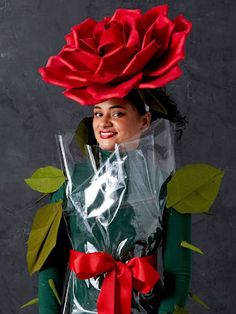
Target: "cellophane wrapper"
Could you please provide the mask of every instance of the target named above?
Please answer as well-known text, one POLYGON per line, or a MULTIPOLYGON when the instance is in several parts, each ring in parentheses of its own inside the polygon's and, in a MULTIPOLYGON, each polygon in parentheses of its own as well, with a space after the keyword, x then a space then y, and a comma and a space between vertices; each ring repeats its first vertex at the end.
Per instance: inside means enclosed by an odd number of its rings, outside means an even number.
MULTIPOLYGON (((82 148, 78 144, 74 133, 67 133, 58 135, 58 139, 63 165, 68 179, 66 187, 66 202, 63 212, 69 236, 73 250, 87 253, 98 252, 105 252, 111 255, 115 259, 124 263, 134 257, 141 257, 158 253, 161 246, 163 230, 163 216, 166 200, 166 183, 175 170, 175 165, 173 139, 173 125, 165 119, 159 119, 152 123, 150 128, 143 135, 140 139, 116 145, 115 150, 111 152, 102 150, 97 146, 86 145, 82 148)), ((63 301, 61 313, 71 314, 92 313, 97 313, 97 301, 103 279, 106 274, 84 280, 77 279, 75 272, 69 271, 65 284, 63 301)), ((149 294, 142 294, 132 290, 132 298, 131 313, 158 313, 158 295, 160 295, 160 284, 158 283, 149 294)))

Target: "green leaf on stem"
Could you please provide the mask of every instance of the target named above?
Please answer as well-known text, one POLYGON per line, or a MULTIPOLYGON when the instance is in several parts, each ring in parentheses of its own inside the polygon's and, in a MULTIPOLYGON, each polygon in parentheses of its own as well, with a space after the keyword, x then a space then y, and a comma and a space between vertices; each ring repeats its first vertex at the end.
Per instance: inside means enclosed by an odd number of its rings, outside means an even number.
POLYGON ((48 281, 49 283, 50 288, 51 288, 59 304, 61 305, 61 301, 58 293, 54 282, 53 279, 49 279, 48 281))
POLYGON ((42 266, 50 253, 56 244, 58 230, 60 223, 62 215, 62 201, 55 203, 50 203, 38 209, 38 210, 34 219, 31 231, 29 237, 28 241, 27 258, 28 270, 31 275, 35 272, 41 269, 42 266))
POLYGON ((209 309, 208 305, 202 300, 201 300, 199 296, 198 296, 192 292, 189 292, 190 297, 197 303, 201 305, 206 309, 209 309))
POLYGON ((38 303, 38 298, 35 298, 31 300, 21 306, 20 309, 27 308, 25 307, 31 306, 38 303))
POLYGON ((208 212, 216 197, 218 193, 223 175, 224 175, 223 171, 207 164, 189 164, 177 170, 167 185, 167 208, 171 207, 175 208, 178 212, 183 213, 199 213, 208 212))
POLYGON ((192 244, 191 244, 186 241, 182 241, 180 245, 185 248, 189 249, 196 252, 200 254, 204 254, 204 252, 200 249, 192 244))
POLYGON ((45 167, 39 168, 34 172, 30 178, 25 179, 26 184, 30 186, 32 189, 42 193, 50 193, 54 192, 60 188, 62 186, 66 179, 62 170, 58 168, 51 166, 47 166, 45 167))

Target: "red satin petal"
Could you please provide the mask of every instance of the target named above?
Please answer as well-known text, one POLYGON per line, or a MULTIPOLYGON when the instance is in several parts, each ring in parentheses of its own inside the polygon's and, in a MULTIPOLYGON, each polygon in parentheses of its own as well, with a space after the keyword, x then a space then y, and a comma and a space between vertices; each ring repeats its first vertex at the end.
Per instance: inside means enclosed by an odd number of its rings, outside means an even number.
POLYGON ((169 71, 163 75, 159 77, 152 77, 154 78, 148 77, 149 78, 145 77, 144 78, 140 84, 139 83, 138 88, 157 88, 165 86, 165 85, 181 76, 182 72, 178 65, 174 67, 169 71))
POLYGON ((175 26, 173 22, 166 17, 164 16, 159 16, 157 19, 151 26, 146 33, 143 40, 142 47, 145 47, 152 39, 156 40, 160 47, 156 57, 161 55, 168 47, 169 45, 170 37, 173 31, 175 26))
MULTIPOLYGON (((83 83, 87 85, 91 85, 93 83, 98 83, 103 84, 111 81, 118 77, 116 76, 118 75, 111 73, 105 73, 100 75, 96 75, 92 72, 86 71, 88 72, 82 71, 75 71, 67 75, 68 80, 69 79, 74 79, 72 80, 77 81, 80 83, 85 82, 83 83)), ((81 84, 80 86, 82 86, 81 84)), ((82 85, 84 86, 86 85, 82 85)))
POLYGON ((58 56, 53 56, 49 58, 47 62, 46 67, 52 67, 56 66, 54 67, 61 66, 67 68, 57 57, 58 56))
POLYGON ((121 98, 127 95, 130 90, 136 87, 141 80, 142 78, 142 73, 138 73, 138 74, 134 76, 129 80, 124 81, 126 82, 118 83, 114 84, 110 83, 102 85, 103 84, 93 84, 87 88, 87 91, 96 98, 102 98, 105 94, 106 99, 113 98, 121 98))
POLYGON ((45 82, 49 83, 66 88, 70 88, 78 85, 77 81, 75 81, 72 79, 67 78, 68 70, 67 68, 62 66, 57 66, 59 67, 52 67, 54 68, 48 67, 43 67, 38 69, 38 71, 45 82))
POLYGON ((95 54, 95 55, 99 53, 97 53, 97 48, 96 48, 94 39, 92 38, 86 38, 84 39, 80 39, 79 42, 80 50, 83 51, 90 53, 95 54))
POLYGON ((110 98, 121 98, 127 95, 129 91, 133 88, 135 88, 142 78, 142 74, 140 73, 135 76, 129 80, 122 83, 113 85, 114 84, 94 84, 88 87, 84 88, 75 88, 69 89, 63 92, 65 96, 83 105, 93 105, 101 102, 106 100, 110 98))
POLYGON ((67 66, 73 71, 80 70, 90 70, 95 72, 99 64, 101 59, 99 56, 84 52, 80 51, 76 51, 72 52, 63 51, 58 55, 58 59, 67 66))
POLYGON ((79 48, 79 39, 88 38, 92 38, 93 36, 93 31, 97 23, 96 21, 91 18, 87 18, 81 23, 77 25, 76 25, 71 29, 74 37, 74 40, 76 48, 79 48))
POLYGON ((121 25, 117 23, 113 22, 115 23, 110 23, 110 27, 106 30, 103 33, 100 39, 100 43, 98 47, 98 51, 102 53, 102 49, 106 46, 111 44, 115 44, 115 46, 122 44, 124 44, 123 29, 121 25))
POLYGON ((104 20, 97 23, 95 27, 93 33, 93 37, 95 42, 96 48, 99 45, 100 39, 103 33, 106 28, 107 23, 109 23, 110 19, 111 18, 104 18, 104 20))
POLYGON ((149 28, 157 18, 157 17, 161 15, 166 16, 167 16, 168 12, 169 5, 160 5, 155 7, 149 10, 144 14, 143 15, 142 20, 142 24, 145 29, 149 28))
POLYGON ((124 9, 118 8, 114 13, 110 21, 114 21, 117 20, 119 21, 123 18, 127 18, 125 17, 129 16, 133 18, 136 19, 141 17, 141 10, 139 9, 124 9))
POLYGON ((173 31, 178 32, 184 32, 188 35, 190 32, 192 28, 192 23, 186 19, 183 15, 178 15, 180 16, 176 17, 173 21, 175 25, 175 30, 173 31))
POLYGON ((71 33, 69 33, 64 36, 64 37, 68 46, 70 46, 75 47, 75 43, 73 34, 71 33))
POLYGON ((157 51, 159 47, 155 40, 153 40, 142 50, 135 55, 131 61, 123 71, 121 75, 121 77, 128 75, 133 75, 131 74, 137 73, 143 70, 144 67, 149 61, 157 51))
POLYGON ((129 63, 132 58, 132 56, 130 50, 124 45, 122 45, 115 50, 108 54, 104 56, 101 60, 100 64, 97 69, 96 73, 100 75, 103 73, 114 73, 118 75, 122 72, 123 68, 129 63))
POLYGON ((171 40, 170 49, 168 49, 168 52, 160 61, 158 60, 156 67, 153 63, 152 67, 148 68, 144 71, 144 75, 147 76, 160 76, 164 74, 168 71, 179 62, 179 61, 184 59, 185 55, 185 50, 184 52, 186 38, 186 34, 184 32, 180 33, 174 33, 171 40))
POLYGON ((139 25, 141 18, 139 15, 135 20, 132 16, 126 16, 121 22, 123 26, 123 29, 124 41, 128 48, 135 48, 133 49, 138 50, 140 45, 140 36, 138 31, 139 25))
MULTIPOLYGON (((90 106, 103 101, 103 98, 96 98, 87 91, 88 88, 86 87, 84 88, 75 88, 69 89, 63 92, 64 96, 82 105, 90 106)), ((105 96, 104 94, 103 97, 105 96)))

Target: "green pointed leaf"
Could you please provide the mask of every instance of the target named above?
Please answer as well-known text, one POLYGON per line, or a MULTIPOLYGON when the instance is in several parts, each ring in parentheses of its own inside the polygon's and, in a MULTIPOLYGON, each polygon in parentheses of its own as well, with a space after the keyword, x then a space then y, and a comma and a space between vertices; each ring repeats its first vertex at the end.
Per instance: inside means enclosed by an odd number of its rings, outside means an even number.
POLYGON ((204 254, 204 252, 202 250, 195 246, 191 244, 186 241, 182 241, 180 245, 185 248, 189 249, 196 252, 200 254, 204 254))
POLYGON ((207 164, 189 164, 177 170, 167 185, 167 208, 171 207, 175 208, 178 212, 183 213, 197 213, 208 212, 216 197, 218 193, 221 181, 224 173, 220 170, 207 164))
POLYGON ((61 301, 59 297, 59 295, 55 286, 55 284, 53 280, 54 279, 50 279, 48 280, 49 284, 49 285, 53 292, 59 304, 61 305, 61 301))
POLYGON ((202 300, 201 300, 199 296, 198 296, 192 292, 189 292, 190 297, 197 303, 201 305, 206 309, 209 309, 208 305, 202 300))
POLYGON ((32 228, 29 237, 28 242, 27 259, 28 269, 30 274, 31 274, 41 269, 42 266, 50 253, 56 244, 58 230, 60 223, 62 215, 62 201, 55 203, 51 203, 44 206, 39 209, 38 210, 33 222, 32 228))
POLYGON ((86 117, 82 119, 77 128, 76 133, 76 138, 77 142, 79 145, 82 152, 86 155, 87 153, 85 149, 85 144, 94 145, 96 144, 96 141, 93 130, 92 125, 93 118, 91 117, 86 117))
POLYGON ((177 305, 175 305, 175 308, 173 314, 189 314, 189 313, 186 309, 182 308, 177 305))
POLYGON ((62 170, 58 168, 51 166, 46 166, 48 167, 43 167, 38 169, 34 172, 30 178, 25 179, 26 184, 28 185, 34 190, 38 191, 42 193, 51 193, 56 191, 57 190, 62 186, 66 179, 62 170))
POLYGON ((31 300, 21 306, 20 309, 22 309, 26 307, 31 306, 38 303, 38 298, 35 298, 31 300))

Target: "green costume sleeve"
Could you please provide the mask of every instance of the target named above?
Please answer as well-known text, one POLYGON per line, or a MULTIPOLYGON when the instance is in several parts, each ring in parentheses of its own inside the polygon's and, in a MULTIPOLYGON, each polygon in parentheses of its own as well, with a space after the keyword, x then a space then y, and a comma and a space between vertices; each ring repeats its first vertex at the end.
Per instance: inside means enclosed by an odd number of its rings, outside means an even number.
MULTIPOLYGON (((68 262, 69 243, 64 220, 62 219, 59 229, 58 234, 57 244, 50 254, 42 268, 39 273, 38 278, 38 287, 39 309, 39 314, 59 314, 60 306, 52 290, 49 285, 49 279, 53 279, 58 293, 60 297, 62 296, 63 284, 64 279, 66 270, 67 260, 68 262)), ((51 197, 50 202, 58 202, 60 199, 65 200, 65 194, 64 185, 59 190, 52 194, 51 197)))
POLYGON ((162 314, 173 313, 175 304, 181 307, 184 307, 188 296, 191 270, 191 251, 180 246, 181 241, 186 241, 191 243, 191 214, 181 214, 172 208, 166 208, 164 214, 164 226, 163 249, 163 260, 164 282, 164 294, 159 309, 158 314, 162 314))

